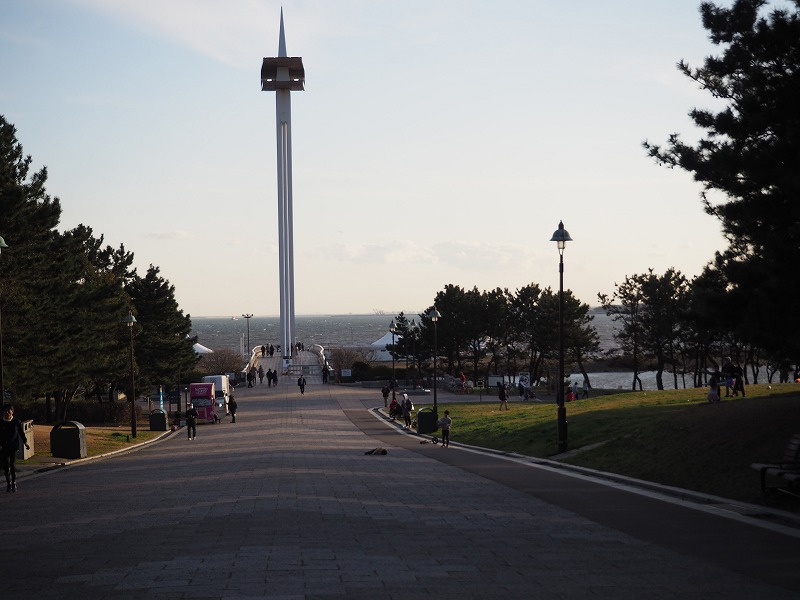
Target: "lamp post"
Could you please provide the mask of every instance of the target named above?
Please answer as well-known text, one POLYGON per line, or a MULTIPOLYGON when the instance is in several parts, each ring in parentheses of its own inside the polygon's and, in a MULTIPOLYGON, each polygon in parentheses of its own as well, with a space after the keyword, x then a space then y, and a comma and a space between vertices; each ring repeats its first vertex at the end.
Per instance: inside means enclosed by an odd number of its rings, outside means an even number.
POLYGON ((437 328, 437 323, 441 315, 435 308, 428 314, 434 326, 434 343, 433 366, 433 407, 434 419, 438 421, 437 387, 437 359, 438 351, 437 328))
POLYGON ((563 221, 560 221, 558 228, 553 234, 550 241, 556 242, 559 254, 559 359, 558 378, 556 391, 557 409, 557 431, 558 453, 564 453, 567 449, 567 423, 564 396, 564 308, 563 304, 564 288, 564 269, 563 254, 567 242, 573 240, 564 228, 563 221))
MULTIPOLYGON (((4 368, 3 361, 2 329, 2 309, 0 305, 0 403, 1 404, 5 402, 4 368)), ((3 248, 9 248, 2 237, 0 237, 0 253, 3 248)), ((0 303, 1 305, 2 297, 0 294, 0 303)))
POLYGON ((411 346, 411 366, 412 384, 414 389, 416 389, 416 383, 415 372, 416 368, 415 353, 415 343, 418 332, 416 321, 412 319, 408 329, 408 333, 410 338, 411 346))
POLYGON ((130 334, 130 358, 131 380, 130 414, 131 436, 134 440, 137 436, 136 425, 135 398, 136 396, 135 387, 134 358, 133 333, 133 326, 137 321, 130 310, 124 321, 128 326, 130 334))
POLYGON ((249 322, 253 315, 252 313, 242 314, 242 317, 246 318, 247 326, 247 356, 249 357, 251 353, 250 340, 250 327, 249 322))
POLYGON ((396 324, 393 318, 390 325, 390 331, 392 335, 392 348, 391 352, 392 360, 392 383, 391 381, 392 399, 395 400, 396 398, 396 393, 395 388, 396 388, 395 365, 395 336, 397 332, 396 324))

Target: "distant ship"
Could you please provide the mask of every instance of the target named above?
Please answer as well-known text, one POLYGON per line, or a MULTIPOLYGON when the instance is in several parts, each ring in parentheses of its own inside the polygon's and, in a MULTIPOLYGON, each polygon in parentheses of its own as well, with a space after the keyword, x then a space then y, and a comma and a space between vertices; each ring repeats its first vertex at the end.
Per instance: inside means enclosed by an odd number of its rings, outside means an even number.
POLYGON ((231 320, 238 320, 238 317, 237 316, 233 316, 232 315, 231 320))

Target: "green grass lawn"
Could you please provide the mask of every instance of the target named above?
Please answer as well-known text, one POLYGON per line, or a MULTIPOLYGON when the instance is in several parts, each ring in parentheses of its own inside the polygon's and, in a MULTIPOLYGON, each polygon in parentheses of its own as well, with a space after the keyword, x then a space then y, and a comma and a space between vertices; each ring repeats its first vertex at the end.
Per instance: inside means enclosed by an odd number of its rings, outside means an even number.
MULTIPOLYGON (((800 502, 784 494, 761 495, 758 472, 750 468, 750 463, 778 461, 791 434, 800 431, 800 384, 747 386, 747 398, 724 398, 721 403, 711 404, 705 401, 705 389, 629 392, 567 403, 569 451, 583 450, 564 458, 563 462, 753 503, 774 504, 785 509, 800 509, 800 502)), ((482 403, 448 404, 453 422, 451 437, 453 441, 538 457, 554 457, 557 449, 555 404, 513 402, 509 411, 498 411, 498 401, 487 401, 482 403)))

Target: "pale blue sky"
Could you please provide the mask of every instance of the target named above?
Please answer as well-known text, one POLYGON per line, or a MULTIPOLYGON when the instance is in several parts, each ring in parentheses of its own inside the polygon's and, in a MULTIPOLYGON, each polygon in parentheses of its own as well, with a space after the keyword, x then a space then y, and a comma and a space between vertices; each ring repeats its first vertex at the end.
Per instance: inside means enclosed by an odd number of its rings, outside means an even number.
MULTIPOLYGON (((693 106, 712 106, 710 98, 679 73, 674 64, 682 58, 696 64, 717 50, 708 42, 699 17, 699 0, 455 1, 285 0, 283 4, 288 54, 303 57, 307 90, 292 95, 293 119, 296 313, 420 312, 447 283, 480 289, 558 286, 558 254, 550 238, 561 218, 574 239, 565 252, 565 286, 590 305, 629 275, 674 267, 692 277, 725 245, 717 221, 703 213, 697 185, 688 174, 655 166, 640 146, 644 138, 659 143, 676 131, 695 138, 686 112, 693 106)), ((274 94, 260 91, 261 58, 277 55, 280 2, 269 0, 0 0, 0 112, 18 128, 18 138, 37 166, 49 167, 48 191, 62 201, 64 230, 84 222, 113 245, 133 250, 140 273, 152 262, 175 287, 181 309, 196 316, 278 313, 277 223, 274 94)))

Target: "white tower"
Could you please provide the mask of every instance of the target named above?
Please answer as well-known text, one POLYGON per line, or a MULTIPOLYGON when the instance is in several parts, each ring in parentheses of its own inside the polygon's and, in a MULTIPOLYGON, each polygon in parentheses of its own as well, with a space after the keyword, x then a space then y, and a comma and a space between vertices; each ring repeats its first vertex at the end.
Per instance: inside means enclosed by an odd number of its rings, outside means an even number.
POLYGON ((290 92, 304 90, 304 69, 301 57, 287 57, 284 31, 283 14, 281 8, 278 57, 272 58, 264 58, 261 71, 262 91, 276 91, 277 174, 278 194, 279 266, 281 347, 284 359, 289 359, 294 355, 295 333, 294 282, 293 238, 292 173, 291 122, 291 105, 290 92))

